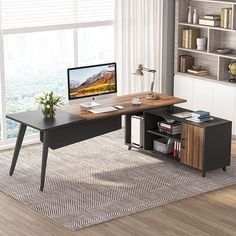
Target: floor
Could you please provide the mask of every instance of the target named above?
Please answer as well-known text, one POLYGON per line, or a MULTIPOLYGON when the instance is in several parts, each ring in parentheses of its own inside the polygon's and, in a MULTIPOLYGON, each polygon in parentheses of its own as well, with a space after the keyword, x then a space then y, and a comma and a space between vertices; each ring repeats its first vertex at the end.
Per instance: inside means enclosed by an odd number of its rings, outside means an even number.
MULTIPOLYGON (((26 235, 33 236, 47 236, 51 235, 60 236, 112 236, 116 235, 129 236, 133 235, 138 236, 160 236, 173 236, 177 235, 186 236, 211 236, 236 236, 236 185, 229 187, 192 198, 169 204, 165 206, 156 208, 116 220, 94 226, 81 230, 73 232, 54 222, 32 210, 22 205, 4 194, 0 193, 0 236, 13 236, 17 235, 26 236, 26 235)), ((236 139, 232 143, 232 153, 236 156, 236 139)))

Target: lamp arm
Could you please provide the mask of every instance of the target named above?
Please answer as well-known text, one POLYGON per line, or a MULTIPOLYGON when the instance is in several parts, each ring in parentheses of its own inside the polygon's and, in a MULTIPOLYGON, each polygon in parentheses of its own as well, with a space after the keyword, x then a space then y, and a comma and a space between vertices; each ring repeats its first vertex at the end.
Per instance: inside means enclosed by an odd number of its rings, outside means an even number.
POLYGON ((145 71, 153 73, 157 72, 155 71, 157 70, 146 68, 148 67, 142 67, 142 70, 145 71))
POLYGON ((151 93, 153 94, 154 85, 155 81, 155 72, 153 72, 153 80, 151 84, 151 93))

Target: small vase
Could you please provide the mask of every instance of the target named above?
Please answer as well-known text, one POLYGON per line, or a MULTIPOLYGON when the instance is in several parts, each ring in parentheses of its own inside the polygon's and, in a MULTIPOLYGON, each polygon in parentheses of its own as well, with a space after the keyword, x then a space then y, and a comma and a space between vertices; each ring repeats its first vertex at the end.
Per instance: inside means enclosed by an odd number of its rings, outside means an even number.
POLYGON ((198 24, 198 14, 197 9, 194 9, 193 12, 193 24, 198 24))
POLYGON ((54 106, 50 106, 48 109, 48 107, 44 107, 42 110, 42 112, 45 118, 51 118, 51 119, 55 117, 56 112, 56 108, 55 110, 54 106))
POLYGON ((207 38, 203 37, 201 38, 197 38, 196 41, 197 46, 197 50, 203 51, 207 49, 206 48, 207 38))
POLYGON ((193 21, 192 11, 192 7, 190 6, 189 5, 188 18, 188 23, 192 23, 193 21))

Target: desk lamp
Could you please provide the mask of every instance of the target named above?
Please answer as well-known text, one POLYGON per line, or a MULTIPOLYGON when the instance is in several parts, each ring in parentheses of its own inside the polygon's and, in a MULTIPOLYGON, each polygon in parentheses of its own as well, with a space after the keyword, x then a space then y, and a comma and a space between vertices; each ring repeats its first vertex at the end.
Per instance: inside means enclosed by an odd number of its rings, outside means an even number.
POLYGON ((141 64, 139 64, 137 69, 136 70, 133 74, 137 76, 143 76, 143 71, 144 71, 148 72, 153 73, 153 80, 151 84, 150 94, 147 97, 146 95, 146 99, 152 100, 156 100, 159 99, 159 96, 155 94, 154 95, 153 88, 154 90, 155 76, 156 70, 147 68, 145 67, 141 64))

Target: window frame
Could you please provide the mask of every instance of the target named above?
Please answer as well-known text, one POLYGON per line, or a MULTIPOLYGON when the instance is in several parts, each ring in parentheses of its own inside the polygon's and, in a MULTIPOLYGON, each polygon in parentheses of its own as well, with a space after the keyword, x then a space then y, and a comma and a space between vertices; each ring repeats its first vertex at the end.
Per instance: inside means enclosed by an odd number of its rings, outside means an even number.
MULTIPOLYGON (((84 23, 66 24, 49 26, 35 27, 20 28, 12 29, 4 29, 0 31, 0 90, 0 104, 1 112, 0 110, 1 115, 0 119, 1 123, 1 131, 0 150, 6 149, 14 147, 15 142, 16 138, 10 139, 7 138, 6 105, 5 77, 4 54, 4 43, 3 39, 4 35, 14 34, 31 33, 37 32, 56 31, 60 30, 73 29, 73 39, 74 57, 73 59, 74 63, 74 67, 78 67, 79 62, 78 45, 78 29, 83 28, 97 27, 106 26, 114 26, 114 20, 104 21, 99 21, 84 23)), ((23 143, 25 145, 34 144, 39 142, 39 135, 37 134, 35 135, 25 136, 23 143)), ((114 54, 115 49, 113 49, 114 54)), ((115 33, 113 30, 113 34, 115 33)))

